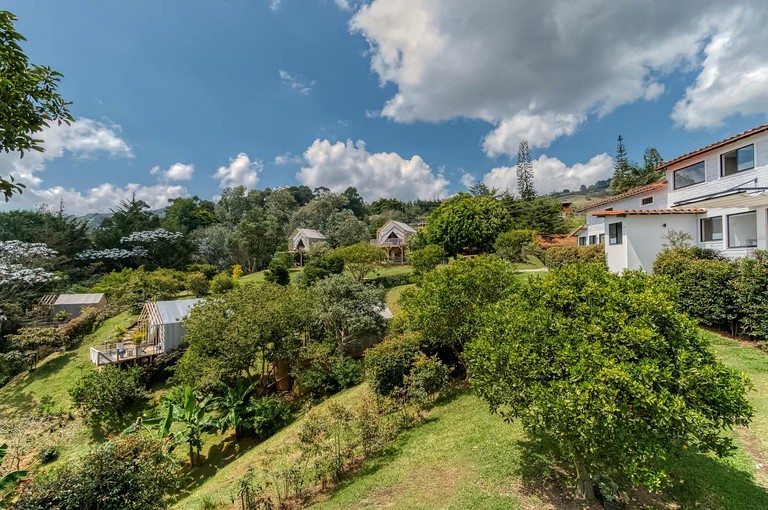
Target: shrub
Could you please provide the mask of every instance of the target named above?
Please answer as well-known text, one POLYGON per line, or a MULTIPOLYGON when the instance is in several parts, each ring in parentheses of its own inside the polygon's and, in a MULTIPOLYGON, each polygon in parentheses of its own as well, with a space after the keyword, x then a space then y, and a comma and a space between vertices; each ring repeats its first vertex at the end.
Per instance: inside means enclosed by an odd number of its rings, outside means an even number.
POLYGON ((179 348, 167 352, 163 352, 156 356, 153 363, 140 366, 139 371, 139 378, 141 382, 145 387, 149 387, 154 384, 167 382, 174 374, 174 367, 183 356, 187 348, 186 344, 183 342, 179 348))
POLYGON ((498 236, 494 244, 494 250, 497 256, 503 259, 513 262, 525 262, 530 247, 536 244, 536 232, 532 230, 512 230, 503 233, 498 236))
POLYGON ((258 439, 264 440, 270 437, 291 421, 291 411, 285 403, 273 396, 266 396, 252 401, 251 408, 253 415, 253 432, 258 439))
POLYGON ((128 407, 132 404, 147 398, 147 394, 139 379, 140 373, 138 366, 125 370, 114 366, 106 366, 102 370, 89 372, 78 380, 69 392, 75 406, 83 412, 88 420, 94 423, 104 423, 109 425, 123 417, 128 407))
POLYGON ((6 338, 12 349, 24 352, 33 350, 37 353, 38 359, 42 359, 53 351, 62 349, 68 345, 67 338, 58 328, 29 327, 25 328, 21 328, 17 335, 10 335, 6 338))
POLYGON ((205 295, 209 292, 210 282, 204 273, 200 272, 187 273, 185 280, 185 289, 193 293, 197 297, 201 297, 205 295))
POLYGON ((186 271, 190 273, 194 273, 198 272, 203 273, 208 280, 212 279, 218 271, 215 265, 199 263, 187 265, 186 271))
POLYGON ((93 288, 93 292, 105 292, 109 297, 111 303, 122 309, 128 309, 135 313, 139 313, 144 303, 149 300, 158 300, 169 299, 177 294, 183 288, 185 281, 185 272, 168 269, 159 269, 152 271, 146 271, 143 266, 136 269, 126 268, 119 272, 113 272, 105 275, 93 288))
POLYGON ((413 269, 416 276, 423 274, 432 270, 445 260, 446 254, 442 247, 432 244, 430 244, 421 249, 411 251, 408 256, 408 263, 413 269))
POLYGON ((69 321, 58 330, 65 338, 65 348, 69 349, 73 347, 85 336, 90 334, 105 320, 110 316, 110 311, 107 309, 100 311, 94 308, 86 308, 79 316, 69 321))
POLYGON ((344 260, 331 254, 320 256, 314 256, 307 262, 301 275, 301 285, 308 287, 317 281, 328 277, 333 274, 339 274, 343 272, 344 266, 344 260))
POLYGON ((38 452, 36 456, 39 461, 44 464, 52 462, 59 458, 59 450, 58 446, 53 445, 44 448, 38 452))
POLYGON ((37 510, 50 508, 60 510, 155 510, 168 508, 168 497, 177 482, 176 466, 162 441, 139 434, 130 434, 107 441, 88 454, 76 465, 69 464, 49 474, 39 476, 22 491, 15 506, 16 510, 37 510))
POLYGON ((572 246, 557 246, 549 248, 544 251, 544 263, 550 269, 558 269, 562 267, 580 262, 595 263, 605 264, 604 246, 600 244, 582 247, 572 246))
POLYGON ((410 274, 396 274, 392 275, 378 276, 367 283, 387 289, 408 284, 413 283, 413 276, 410 274))
POLYGON ((324 343, 310 343, 304 350, 304 362, 299 364, 293 369, 292 374, 299 386, 309 391, 315 396, 329 395, 358 384, 362 378, 362 373, 359 362, 342 354, 334 353, 331 345, 324 343))
POLYGON ((210 292, 213 294, 222 294, 234 288, 235 283, 231 275, 225 272, 223 272, 215 275, 211 281, 210 286, 210 292))
POLYGON ((449 378, 450 372, 450 368, 445 365, 435 357, 429 357, 423 354, 418 354, 413 363, 410 372, 406 377, 404 381, 406 386, 409 398, 421 406, 426 407, 431 406, 444 390, 449 378))
POLYGON ((753 258, 744 258, 737 262, 738 274, 734 281, 740 316, 739 323, 745 333, 764 339, 768 337, 768 251, 761 250, 753 252, 753 258))
POLYGON ((378 395, 382 396, 391 395, 395 389, 404 387, 406 377, 410 372, 416 355, 419 351, 418 342, 412 337, 397 337, 386 340, 366 350, 364 360, 366 378, 374 392, 378 395))
POLYGON ((265 281, 285 286, 290 283, 290 278, 289 267, 281 257, 275 257, 270 262, 268 270, 265 275, 265 281))
POLYGON ((733 282, 739 273, 737 266, 727 260, 690 260, 688 267, 672 277, 679 287, 678 304, 681 311, 696 319, 700 322, 711 326, 728 327, 737 316, 738 308, 737 301, 740 297, 733 287, 733 282))

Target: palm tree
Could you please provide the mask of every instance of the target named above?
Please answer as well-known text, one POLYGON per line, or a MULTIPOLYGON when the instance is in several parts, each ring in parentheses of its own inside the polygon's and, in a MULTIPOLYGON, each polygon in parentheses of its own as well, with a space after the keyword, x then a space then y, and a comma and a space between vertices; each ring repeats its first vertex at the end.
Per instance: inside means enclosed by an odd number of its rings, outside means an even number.
MULTIPOLYGON (((12 471, 0 477, 0 495, 15 487, 16 483, 21 479, 27 475, 27 471, 15 470, 17 471, 12 471)), ((0 464, 1 466, 4 458, 5 458, 7 451, 7 443, 0 445, 0 464)))
POLYGON ((218 425, 222 433, 226 432, 230 427, 234 429, 235 439, 238 442, 244 429, 253 427, 251 423, 248 419, 251 415, 250 398, 258 384, 254 383, 246 387, 241 378, 234 386, 230 387, 223 383, 221 384, 225 390, 225 394, 216 401, 216 407, 219 412, 218 425))

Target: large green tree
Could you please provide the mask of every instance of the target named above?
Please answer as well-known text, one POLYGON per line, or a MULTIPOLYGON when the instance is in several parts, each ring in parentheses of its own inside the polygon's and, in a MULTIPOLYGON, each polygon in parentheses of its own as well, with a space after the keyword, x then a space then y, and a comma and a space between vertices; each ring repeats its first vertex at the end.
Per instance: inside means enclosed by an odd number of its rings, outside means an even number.
POLYGON ((136 200, 135 194, 131 199, 121 201, 118 207, 112 210, 112 214, 103 219, 101 225, 93 233, 94 246, 98 249, 109 249, 121 246, 121 239, 135 232, 154 230, 160 226, 160 218, 150 210, 150 206, 142 200, 136 200))
POLYGON ((333 256, 343 260, 344 264, 344 269, 354 276, 358 281, 362 281, 367 275, 380 267, 385 260, 386 256, 382 249, 374 246, 367 242, 361 242, 356 244, 335 249, 331 252, 333 256))
POLYGON ((640 272, 615 275, 599 265, 572 265, 531 281, 522 292, 496 305, 485 316, 477 338, 467 346, 466 353, 473 386, 490 407, 508 420, 518 420, 531 438, 544 445, 573 474, 578 497, 592 498, 597 476, 656 489, 668 479, 670 460, 687 449, 704 454, 725 455, 733 449, 733 435, 722 433, 734 426, 748 424, 752 410, 745 396, 749 383, 746 377, 719 362, 693 321, 675 310, 674 291, 665 280, 652 278, 640 272))
POLYGON ((493 244, 500 233, 508 230, 511 225, 511 217, 502 202, 486 196, 474 196, 464 193, 460 193, 444 202, 430 214, 427 224, 424 230, 425 242, 441 246, 450 257, 465 252, 476 252, 485 253, 491 251, 493 244))
POLYGON ((610 186, 612 194, 620 194, 636 187, 641 186, 655 182, 664 176, 664 172, 656 169, 665 162, 656 148, 649 148, 644 152, 642 165, 633 164, 629 159, 623 138, 620 134, 617 140, 617 148, 614 160, 614 171, 610 186))
MULTIPOLYGON (((30 150, 44 152, 43 140, 35 137, 52 122, 68 124, 74 120, 67 108, 70 103, 64 101, 57 91, 62 75, 49 67, 30 63, 20 44, 27 39, 15 30, 14 23, 17 19, 12 13, 0 10, 0 152, 19 152, 21 157, 30 150)), ((23 184, 17 184, 11 175, 9 178, 0 177, 0 190, 7 202, 13 194, 22 191, 23 184)))

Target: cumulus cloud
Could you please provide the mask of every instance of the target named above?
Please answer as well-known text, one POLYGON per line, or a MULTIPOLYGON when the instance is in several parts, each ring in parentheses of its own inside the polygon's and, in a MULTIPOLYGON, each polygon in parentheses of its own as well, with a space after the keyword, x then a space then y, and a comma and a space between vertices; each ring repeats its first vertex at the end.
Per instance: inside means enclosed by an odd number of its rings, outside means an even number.
POLYGON ((172 165, 167 169, 163 170, 160 166, 155 166, 150 170, 150 174, 157 175, 161 182, 166 182, 190 180, 192 178, 194 171, 194 164, 184 164, 179 162, 172 165))
POLYGON ((299 164, 303 162, 303 158, 301 156, 292 154, 291 152, 286 152, 285 154, 279 155, 274 158, 274 164, 282 166, 292 164, 299 164))
MULTIPOLYGON (((590 185, 596 181, 609 178, 613 171, 613 158, 607 154, 603 153, 593 157, 585 163, 577 163, 570 167, 558 159, 544 155, 533 161, 534 185, 539 194, 544 194, 565 189, 576 190, 583 184, 590 185)), ((517 192, 516 166, 509 167, 505 166, 494 168, 483 176, 483 183, 490 187, 494 187, 503 190, 517 192)))
POLYGON ((293 91, 303 95, 309 95, 309 94, 316 83, 315 81, 306 81, 302 78, 296 75, 293 75, 282 69, 280 69, 278 74, 283 83, 289 87, 293 91))
POLYGON ((558 137, 571 135, 588 117, 604 115, 623 105, 642 100, 656 100, 664 91, 662 79, 676 70, 701 71, 697 80, 675 110, 674 118, 686 127, 711 125, 734 113, 768 112, 768 73, 763 49, 768 41, 768 33, 762 29, 768 21, 768 13, 761 0, 736 0, 728 4, 715 0, 652 1, 631 3, 602 0, 575 2, 568 0, 526 3, 495 0, 468 2, 461 0, 373 0, 354 13, 349 28, 369 40, 372 70, 378 74, 382 83, 396 84, 397 93, 385 103, 380 114, 400 122, 425 121, 436 122, 461 117, 485 120, 494 126, 482 143, 488 155, 514 154, 520 138, 526 137, 533 146, 545 147, 558 137), (702 49, 706 58, 700 62, 702 49))
POLYGON ((298 180, 312 188, 323 186, 338 192, 354 185, 365 199, 371 201, 385 197, 396 197, 403 200, 410 200, 421 198, 446 197, 449 183, 442 174, 433 172, 427 163, 417 154, 406 160, 397 153, 369 153, 363 141, 350 141, 333 143, 328 140, 316 139, 303 155, 307 165, 296 174, 298 180))
POLYGON ((254 188, 259 181, 258 173, 264 168, 262 162, 256 159, 251 160, 246 153, 240 153, 234 158, 230 158, 230 164, 227 166, 222 166, 218 168, 213 177, 219 180, 219 188, 223 188, 241 186, 248 188, 254 188))

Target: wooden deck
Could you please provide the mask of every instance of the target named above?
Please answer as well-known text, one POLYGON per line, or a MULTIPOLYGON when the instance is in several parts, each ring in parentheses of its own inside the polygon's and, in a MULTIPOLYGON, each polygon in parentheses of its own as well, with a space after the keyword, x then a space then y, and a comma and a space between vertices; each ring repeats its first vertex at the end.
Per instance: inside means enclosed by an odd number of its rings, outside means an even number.
POLYGON ((90 347, 90 359, 97 367, 111 364, 138 363, 145 360, 149 361, 154 357, 163 352, 162 346, 148 344, 144 344, 139 346, 131 345, 125 345, 122 349, 112 348, 99 349, 94 347, 90 347))

